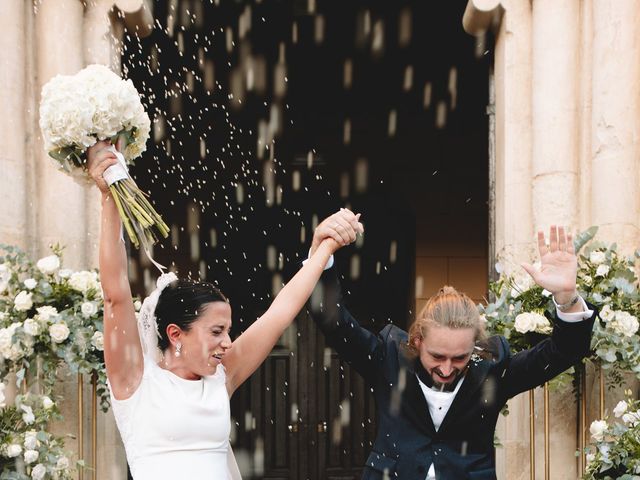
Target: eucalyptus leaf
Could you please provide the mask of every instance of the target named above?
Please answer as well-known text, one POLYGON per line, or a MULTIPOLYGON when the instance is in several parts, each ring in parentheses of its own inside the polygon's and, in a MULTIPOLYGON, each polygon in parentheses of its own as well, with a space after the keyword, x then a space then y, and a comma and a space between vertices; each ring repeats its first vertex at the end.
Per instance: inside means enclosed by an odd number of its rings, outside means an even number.
POLYGON ((574 239, 574 248, 576 252, 579 252, 585 244, 594 238, 598 230, 598 226, 592 226, 586 230, 576 235, 574 239))

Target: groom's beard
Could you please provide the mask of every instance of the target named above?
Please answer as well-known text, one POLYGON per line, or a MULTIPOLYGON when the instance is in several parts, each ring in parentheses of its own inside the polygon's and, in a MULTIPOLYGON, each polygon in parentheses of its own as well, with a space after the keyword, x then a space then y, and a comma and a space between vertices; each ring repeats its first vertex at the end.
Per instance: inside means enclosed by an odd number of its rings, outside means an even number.
POLYGON ((424 368, 418 358, 417 361, 416 372, 419 378, 423 383, 431 388, 441 391, 450 392, 454 391, 459 381, 466 373, 468 365, 461 370, 454 368, 451 375, 453 379, 448 382, 440 382, 435 378, 438 374, 442 373, 437 367, 428 372, 424 368))

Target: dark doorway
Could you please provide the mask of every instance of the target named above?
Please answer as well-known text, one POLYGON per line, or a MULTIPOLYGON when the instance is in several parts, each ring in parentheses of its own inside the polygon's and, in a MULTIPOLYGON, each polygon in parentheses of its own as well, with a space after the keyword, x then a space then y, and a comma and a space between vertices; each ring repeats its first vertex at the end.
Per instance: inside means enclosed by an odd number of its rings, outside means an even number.
MULTIPOLYGON (((205 0, 155 1, 156 28, 149 38, 126 37, 123 59, 124 72, 142 92, 155 128, 146 154, 133 171, 138 183, 149 192, 173 232, 154 252, 158 261, 188 275, 217 283, 232 301, 236 336, 267 308, 273 295, 306 256, 316 222, 344 205, 364 214, 365 240, 339 253, 337 259, 351 311, 362 324, 376 331, 391 321, 405 328, 413 318, 416 302, 416 258, 452 258, 447 249, 456 242, 458 250, 473 249, 473 258, 487 254, 487 117, 489 55, 460 27, 466 0, 427 2, 420 0, 330 2, 326 0, 205 0)), ((357 479, 375 434, 375 408, 365 385, 326 346, 304 311, 260 370, 232 398, 234 448, 246 479, 357 479)), ((150 287, 153 273, 145 259, 134 252, 130 268, 139 293, 150 287)))

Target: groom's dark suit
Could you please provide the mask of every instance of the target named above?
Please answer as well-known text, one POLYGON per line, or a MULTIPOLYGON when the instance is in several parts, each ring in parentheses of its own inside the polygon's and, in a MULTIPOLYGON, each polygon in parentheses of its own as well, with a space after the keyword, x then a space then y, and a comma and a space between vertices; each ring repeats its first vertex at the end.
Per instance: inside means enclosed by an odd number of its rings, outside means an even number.
POLYGON ((462 385, 438 431, 434 427, 424 395, 416 377, 422 367, 420 361, 409 354, 406 348, 408 337, 406 332, 389 324, 376 335, 361 327, 345 308, 335 267, 325 271, 317 288, 322 288, 321 295, 311 297, 323 299, 321 305, 311 305, 312 316, 325 335, 328 343, 346 361, 361 374, 373 389, 377 411, 377 435, 372 451, 368 457, 362 478, 368 480, 378 479, 425 480, 430 465, 434 463, 438 480, 495 480, 494 435, 498 414, 508 399, 522 392, 544 383, 576 363, 589 353, 591 332, 596 313, 588 320, 572 323, 556 319, 552 337, 540 343, 533 349, 512 355, 505 337, 492 337, 485 343, 493 358, 471 360, 462 385))

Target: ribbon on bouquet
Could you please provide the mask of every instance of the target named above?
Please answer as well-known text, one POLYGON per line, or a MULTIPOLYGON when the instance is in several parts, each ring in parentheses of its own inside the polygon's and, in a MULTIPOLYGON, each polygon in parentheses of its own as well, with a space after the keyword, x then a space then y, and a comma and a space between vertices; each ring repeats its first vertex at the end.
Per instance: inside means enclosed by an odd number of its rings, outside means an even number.
MULTIPOLYGON (((111 145, 106 149, 111 152, 116 156, 118 163, 111 166, 106 169, 103 174, 103 177, 108 186, 110 186, 119 181, 124 180, 130 177, 127 165, 124 157, 122 153, 116 149, 115 145, 111 145)), ((167 268, 154 260, 146 245, 143 242, 143 250, 150 261, 163 275, 167 268)), ((144 234, 140 232, 136 232, 140 235, 140 239, 144 239, 144 234)), ((123 238, 122 225, 121 226, 121 240, 123 238)))
POLYGON ((117 150, 114 145, 110 145, 107 150, 115 154, 119 162, 119 163, 111 166, 104 171, 103 176, 106 183, 110 186, 118 181, 123 180, 129 177, 128 168, 126 162, 122 153, 117 150))

